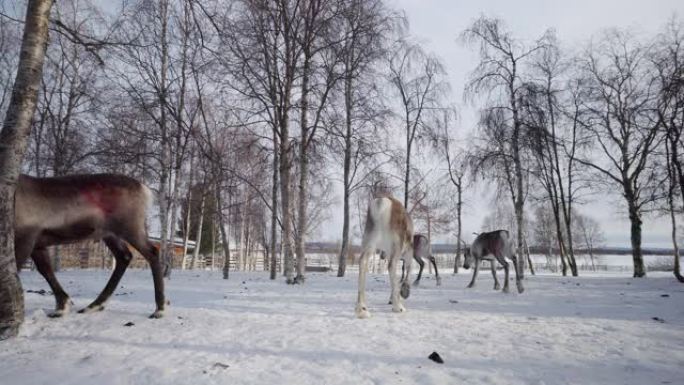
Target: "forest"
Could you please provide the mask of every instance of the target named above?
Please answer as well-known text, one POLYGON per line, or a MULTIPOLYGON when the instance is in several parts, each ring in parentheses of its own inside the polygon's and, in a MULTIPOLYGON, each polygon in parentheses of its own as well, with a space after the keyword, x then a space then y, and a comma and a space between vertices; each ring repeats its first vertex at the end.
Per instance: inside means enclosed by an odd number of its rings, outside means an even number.
MULTIPOLYGON (((15 314, 21 287, 16 280, 12 224, 14 186, 20 172, 42 178, 91 173, 121 173, 145 183, 156 195, 148 230, 157 235, 166 279, 177 269, 195 268, 199 253, 222 253, 223 278, 229 279, 232 259, 236 270, 246 270, 252 250, 261 250, 271 280, 282 274, 287 285, 306 283, 307 244, 317 241, 323 226, 338 238, 336 276, 344 277, 361 237, 367 204, 373 197, 390 194, 400 199, 418 232, 433 240, 448 233, 456 240, 454 270, 471 236, 462 231, 464 192, 479 185, 491 186, 497 192, 480 230, 509 229, 519 250, 538 247, 559 258, 561 275, 579 276, 577 253, 598 246, 602 234, 598 222, 581 210, 594 193, 613 193, 629 223, 634 278, 647 276, 641 243, 644 216, 664 217, 671 223, 672 271, 680 283, 681 220, 684 209, 684 22, 674 14, 650 37, 616 27, 603 31, 581 47, 568 48, 552 28, 533 40, 521 39, 508 29, 506 20, 481 14, 452 42, 472 49, 479 59, 467 78, 463 99, 478 110, 477 126, 464 128, 448 76, 449 69, 413 35, 404 12, 381 0, 147 0, 107 4, 86 0, 0 2, 0 118, 3 122, 0 146, 0 315, 15 314), (176 237, 183 248, 182 261, 173 264, 176 237), (342 227, 330 229, 326 224, 332 216, 341 217, 342 227)), ((528 255, 519 268, 534 268, 528 255)))

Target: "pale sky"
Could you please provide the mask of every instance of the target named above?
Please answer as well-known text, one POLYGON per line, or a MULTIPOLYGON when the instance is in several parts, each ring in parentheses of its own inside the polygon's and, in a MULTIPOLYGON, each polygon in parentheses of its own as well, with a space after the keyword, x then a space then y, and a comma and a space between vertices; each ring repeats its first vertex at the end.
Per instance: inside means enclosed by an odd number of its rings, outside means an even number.
MULTIPOLYGON (((477 54, 471 49, 462 45, 458 40, 458 36, 473 20, 482 14, 501 18, 516 37, 529 40, 537 38, 548 28, 554 28, 562 45, 569 50, 581 49, 592 37, 604 29, 614 27, 627 28, 638 35, 653 36, 673 14, 684 16, 684 0, 660 0, 646 1, 624 0, 581 0, 569 1, 519 0, 492 0, 470 1, 442 0, 389 0, 390 4, 399 9, 404 9, 409 20, 411 33, 427 49, 437 54, 443 61, 451 84, 453 100, 459 108, 460 120, 458 124, 464 138, 475 125, 477 108, 462 102, 462 91, 466 78, 477 62, 477 54)), ((608 195, 603 192, 594 196, 586 197, 587 204, 581 207, 580 211, 589 214, 600 222, 606 235, 607 245, 629 247, 629 223, 620 194, 608 195)), ((470 187, 466 195, 468 202, 464 215, 464 233, 467 240, 469 234, 480 229, 483 217, 488 213, 492 198, 485 186, 470 187)), ((643 228, 643 245, 647 247, 671 247, 669 222, 665 219, 645 217, 643 228)), ((341 227, 341 210, 332 208, 331 220, 324 224, 318 236, 327 240, 338 240, 341 227)), ((456 238, 440 237, 435 241, 452 241, 456 238)))

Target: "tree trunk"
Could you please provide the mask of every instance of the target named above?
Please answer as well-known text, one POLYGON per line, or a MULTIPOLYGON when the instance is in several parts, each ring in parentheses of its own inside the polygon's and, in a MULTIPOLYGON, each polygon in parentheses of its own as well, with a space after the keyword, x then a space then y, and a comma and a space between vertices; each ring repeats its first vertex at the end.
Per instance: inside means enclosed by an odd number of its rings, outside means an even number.
POLYGON ((279 162, 278 151, 278 142, 275 130, 273 133, 273 143, 274 149, 272 182, 271 217, 271 228, 270 251, 270 256, 271 260, 270 267, 270 279, 275 280, 277 276, 277 257, 276 253, 277 245, 277 219, 278 213, 277 209, 278 203, 278 187, 279 181, 278 166, 279 162))
MULTIPOLYGON (((292 215, 290 195, 291 161, 291 148, 287 128, 283 128, 282 139, 280 145, 280 180, 282 215, 282 234, 281 243, 283 247, 284 269, 287 284, 294 284, 294 260, 292 250, 292 215)), ((288 122, 284 121, 282 127, 287 127, 288 122)))
POLYGON ((628 198, 629 216, 631 227, 631 241, 634 271, 633 276, 637 278, 640 277, 645 277, 646 275, 641 246, 641 228, 642 222, 638 208, 636 208, 633 201, 628 198))
POLYGON ((42 70, 48 38, 48 21, 52 0, 28 0, 26 17, 18 68, 9 104, 0 136, 0 340, 15 337, 24 318, 24 305, 23 290, 18 276, 15 255, 14 222, 14 194, 27 144, 31 126, 31 120, 35 110, 38 91, 42 77, 42 70))
MULTIPOLYGON (((668 189, 668 194, 667 198, 668 202, 668 209, 671 221, 671 235, 673 243, 673 250, 674 258, 673 273, 678 281, 684 283, 684 278, 681 273, 680 268, 680 254, 677 239, 677 225, 675 211, 676 210, 674 200, 676 186, 676 181, 678 180, 678 176, 676 173, 675 165, 670 156, 667 145, 669 144, 666 142, 666 153, 670 159, 669 158, 667 163, 668 179, 669 184, 668 189)), ((669 143, 671 138, 669 131, 667 138, 669 143)), ((670 149, 676 153, 676 148, 670 149)))
MULTIPOLYGON (((533 262, 531 259, 531 256, 529 250, 529 246, 525 238, 524 243, 524 248, 527 262, 528 262, 529 267, 531 275, 536 275, 533 262)), ((520 266, 522 271, 522 266, 520 266)), ((519 260, 521 259, 523 258, 519 258, 519 260)))
POLYGON ((409 193, 410 179, 410 168, 411 150, 412 144, 408 137, 410 137, 409 133, 409 129, 407 126, 407 148, 405 164, 404 192, 404 208, 408 210, 409 193))
MULTIPOLYGON (((344 175, 343 186, 344 190, 343 194, 344 200, 343 205, 344 205, 342 237, 342 243, 340 253, 338 257, 338 268, 337 277, 344 277, 346 270, 346 265, 349 252, 350 205, 351 171, 352 145, 352 125, 353 103, 352 97, 353 95, 353 79, 351 74, 347 73, 344 85, 345 109, 345 134, 344 138, 345 142, 344 153, 344 175)), ((349 63, 346 63, 348 72, 349 63)))
POLYGON ((170 242, 170 248, 171 252, 167 253, 167 260, 165 263, 172 267, 173 267, 173 260, 175 253, 175 248, 176 230, 179 205, 177 201, 178 201, 179 189, 180 180, 182 179, 181 168, 176 168, 174 173, 175 175, 175 181, 172 189, 170 211, 171 215, 170 222, 170 232, 169 236, 170 242))
POLYGON ((244 203, 241 208, 240 223, 240 232, 239 247, 237 259, 236 264, 238 270, 242 271, 246 270, 247 249, 246 244, 246 237, 247 215, 247 211, 244 203))
POLYGON ((170 277, 172 267, 168 258, 169 221, 170 197, 169 198, 168 186, 170 177, 171 159, 171 150, 169 140, 167 125, 167 85, 168 59, 168 43, 167 39, 168 21, 168 0, 161 0, 160 5, 161 31, 160 38, 161 51, 160 74, 160 87, 158 96, 160 112, 161 151, 159 196, 160 214, 160 253, 164 266, 164 277, 170 277))
POLYGON ((221 238, 222 246, 224 254, 224 263, 222 269, 223 279, 229 279, 230 258, 231 258, 230 252, 230 248, 229 239, 227 234, 226 227, 229 222, 225 220, 223 212, 222 196, 220 183, 217 181, 215 191, 216 189, 217 215, 221 234, 221 238))
MULTIPOLYGON (((509 84, 509 91, 510 105, 513 116, 513 130, 511 139, 511 143, 513 152, 513 156, 515 179, 516 184, 515 187, 514 209, 516 218, 517 230, 517 249, 522 250, 524 238, 523 236, 524 214, 524 205, 522 165, 520 155, 520 145, 519 141, 520 137, 521 122, 517 108, 516 95, 514 87, 516 78, 516 64, 513 60, 512 67, 512 73, 511 80, 509 84)), ((520 265, 517 271, 520 274, 522 280, 524 277, 523 259, 519 257, 518 261, 520 265)))
POLYGON ((293 283, 299 284, 303 284, 305 280, 305 270, 306 262, 305 247, 307 220, 308 180, 309 165, 308 152, 308 141, 309 129, 308 125, 309 91, 309 81, 311 53, 309 47, 305 47, 304 54, 304 61, 302 71, 301 100, 300 128, 299 163, 300 168, 298 190, 298 205, 297 226, 298 230, 295 240, 295 251, 297 259, 296 268, 296 275, 293 283))
POLYGON ((181 269, 184 270, 186 269, 187 259, 188 245, 190 236, 190 232, 191 210, 192 201, 191 197, 192 195, 191 190, 191 186, 188 190, 188 196, 186 202, 187 211, 185 221, 186 219, 184 234, 183 254, 181 264, 181 269))
MULTIPOLYGON (((677 240, 677 229, 676 218, 674 210, 674 206, 670 205, 670 214, 672 226, 671 237, 672 235, 674 258, 674 264, 673 273, 676 278, 680 282, 684 283, 684 276, 682 276, 680 268, 680 253, 677 240)), ((671 205, 672 201, 672 197, 671 192, 669 199, 671 205)))
MULTIPOLYGON (((562 268, 562 275, 567 277, 568 264, 566 261, 565 248, 565 244, 563 240, 561 224, 560 223, 560 215, 557 202, 552 202, 555 230, 556 228, 556 237, 558 245, 558 250, 561 262, 562 268)), ((570 263, 571 271, 573 266, 570 263)), ((576 275, 573 271, 573 276, 577 276, 576 275)))
POLYGON ((297 258, 296 269, 296 275, 294 281, 297 284, 303 284, 306 278, 305 273, 306 261, 305 244, 307 225, 308 176, 308 156, 303 144, 300 147, 300 174, 298 190, 298 207, 297 226, 298 230, 295 242, 295 249, 297 258))
POLYGON ((213 217, 212 215, 211 237, 211 265, 210 267, 213 272, 215 266, 216 248, 216 239, 215 235, 216 231, 216 215, 214 215, 213 217))
MULTIPOLYGON (((563 181, 560 170, 560 162, 558 152, 558 139, 556 133, 556 120, 555 109, 552 96, 552 79, 548 77, 546 85, 546 99, 550 117, 551 136, 550 145, 553 158, 551 163, 552 173, 551 177, 553 189, 553 202, 554 216, 559 246, 559 251, 563 265, 563 275, 567 275, 567 269, 565 262, 566 256, 573 276, 578 276, 578 274, 572 242, 572 230, 568 223, 570 212, 566 210, 567 206, 565 200, 565 191, 563 181), (561 222, 561 207, 565 226, 568 236, 568 242, 564 242, 561 222)), ((570 180, 567 181, 570 185, 570 180)))
POLYGON ((455 259, 454 264, 454 274, 458 274, 459 264, 461 253, 462 231, 462 188, 459 179, 459 185, 455 186, 457 187, 457 247, 455 259))
MULTIPOLYGON (((524 222, 523 215, 523 204, 521 200, 523 198, 517 198, 515 206, 515 212, 517 232, 517 254, 520 255, 524 252, 524 242, 523 231, 522 227, 524 222)), ((517 271, 520 272, 521 280, 524 276, 524 262, 523 258, 518 258, 518 262, 519 266, 517 271)))
MULTIPOLYGON (((168 257, 164 264, 173 267, 173 259, 175 255, 175 247, 176 231, 178 212, 180 206, 179 202, 180 182, 183 178, 182 166, 184 158, 181 150, 183 146, 183 127, 182 120, 185 107, 185 97, 187 80, 186 71, 187 65, 188 33, 185 32, 182 37, 181 82, 179 91, 178 114, 176 123, 175 142, 175 161, 173 173, 174 179, 173 188, 171 192, 170 213, 171 211, 170 236, 172 253, 167 253, 168 257)), ((184 24, 183 28, 187 31, 189 24, 189 11, 188 2, 184 2, 184 24)), ((185 259, 185 253, 182 258, 185 259)))
POLYGON ((680 190, 680 197, 682 200, 683 205, 684 203, 684 168, 679 158, 680 140, 681 135, 684 128, 680 127, 676 132, 676 136, 672 131, 676 130, 671 126, 668 130, 667 138, 670 145, 670 162, 673 166, 673 170, 672 170, 675 175, 674 179, 678 181, 679 186, 680 190))
POLYGON ((202 193, 198 223, 196 234, 196 243, 195 248, 193 251, 193 255, 191 260, 190 269, 195 269, 201 247, 203 224, 204 220, 205 208, 205 195, 202 193))
POLYGON ((251 241, 250 233, 251 221, 252 218, 250 214, 251 210, 251 197, 248 196, 246 211, 245 223, 244 244, 243 255, 245 266, 245 270, 252 270, 250 265, 251 261, 251 249, 250 245, 251 241))

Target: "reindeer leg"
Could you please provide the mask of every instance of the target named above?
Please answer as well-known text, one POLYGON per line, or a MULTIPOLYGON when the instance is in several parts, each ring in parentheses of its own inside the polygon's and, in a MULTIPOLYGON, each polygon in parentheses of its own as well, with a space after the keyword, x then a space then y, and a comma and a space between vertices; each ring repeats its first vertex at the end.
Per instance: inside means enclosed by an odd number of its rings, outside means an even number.
POLYGON ((479 259, 475 259, 474 265, 473 268, 474 268, 473 275, 472 279, 470 283, 467 287, 467 288, 471 288, 475 286, 475 282, 478 274, 479 269, 480 261, 479 259))
POLYGON ((389 274, 391 286, 391 291, 392 311, 397 312, 404 312, 405 310, 400 295, 400 281, 397 275, 396 267, 399 257, 397 251, 393 250, 390 258, 393 262, 389 270, 389 274))
MULTIPOLYGON (((391 257, 388 261, 388 272, 391 272, 395 267, 395 262, 391 257)), ((393 304, 393 300, 392 293, 390 293, 390 298, 389 296, 388 304, 391 305, 393 304)), ((403 260, 402 263, 402 275, 401 279, 403 280, 405 271, 403 263, 403 260)))
POLYGON ((366 277, 368 269, 368 258, 369 252, 368 250, 364 250, 361 255, 359 261, 359 274, 358 293, 357 302, 356 306, 355 311, 356 316, 361 319, 370 317, 370 313, 368 310, 366 303, 365 291, 366 277))
POLYGON ((404 262, 406 266, 406 276, 402 279, 400 289, 400 295, 403 299, 407 299, 410 294, 410 287, 409 283, 412 266, 411 258, 405 258, 406 252, 401 254, 401 257, 404 262))
POLYGON ((41 275, 45 278, 54 294, 56 303, 55 311, 48 314, 49 317, 54 318, 61 317, 69 312, 71 302, 68 295, 61 286, 57 279, 51 266, 49 254, 45 248, 36 248, 31 255, 37 269, 41 275))
POLYGON ((516 283, 517 289, 520 294, 524 292, 524 289, 520 276, 518 263, 517 256, 512 254, 511 259, 515 268, 516 276, 516 283))
POLYGON ((139 251, 149 264, 152 272, 154 285, 156 308, 155 312, 151 314, 149 318, 162 318, 164 313, 166 303, 164 293, 163 269, 158 249, 150 242, 149 242, 145 233, 124 238, 132 246, 139 251))
POLYGON ((439 286, 441 285, 441 278, 439 275, 436 263, 436 258, 435 260, 434 256, 430 256, 430 260, 435 270, 436 281, 436 285, 439 286))
POLYGON ((494 255, 498 261, 504 268, 505 273, 504 282, 504 286, 502 292, 505 293, 509 293, 509 264, 505 259, 502 254, 498 253, 494 255))
POLYGON ((421 257, 418 257, 414 255, 414 259, 418 262, 419 266, 419 271, 418 275, 416 279, 413 283, 414 286, 418 286, 420 282, 425 263, 424 262, 421 257))
POLYGON ((79 313, 88 313, 104 310, 104 304, 111 296, 117 287, 122 277, 130 263, 133 257, 127 245, 121 239, 111 236, 113 237, 106 237, 103 239, 106 245, 115 257, 116 261, 114 270, 108 282, 96 299, 86 307, 80 310, 79 313))
POLYGON ((495 262, 493 259, 490 263, 491 270, 494 281, 494 290, 498 290, 500 289, 500 285, 497 278, 495 262))

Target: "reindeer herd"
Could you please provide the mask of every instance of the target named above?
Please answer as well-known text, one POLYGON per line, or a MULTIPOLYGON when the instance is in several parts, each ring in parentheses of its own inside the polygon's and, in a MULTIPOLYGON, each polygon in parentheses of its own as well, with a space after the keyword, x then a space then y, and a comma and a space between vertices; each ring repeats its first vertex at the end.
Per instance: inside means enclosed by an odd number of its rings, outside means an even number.
MULTIPOLYGON (((149 263, 154 281, 156 309, 149 318, 162 318, 166 303, 161 261, 157 248, 148 240, 145 221, 147 209, 152 200, 151 190, 138 181, 125 176, 112 174, 96 174, 46 178, 37 178, 24 175, 20 176, 15 195, 15 255, 18 268, 31 256, 38 271, 47 281, 55 296, 56 308, 49 316, 61 317, 69 311, 71 301, 55 276, 47 250, 48 246, 72 243, 90 239, 103 240, 116 259, 115 267, 109 280, 98 297, 78 313, 85 313, 103 310, 105 303, 113 293, 133 257, 129 246, 137 250, 149 263)), ((387 258, 391 288, 390 303, 394 312, 405 312, 403 300, 409 297, 411 265, 414 258, 421 267, 414 285, 419 285, 426 259, 434 266, 437 285, 441 283, 435 260, 431 253, 429 238, 414 232, 412 221, 402 204, 391 196, 373 198, 368 208, 359 263, 358 295, 355 311, 357 318, 366 318, 370 316, 366 300, 365 288, 369 257, 379 250, 387 258), (397 264, 403 261, 401 278, 397 276, 397 264)), ((510 259, 516 272, 516 283, 519 294, 524 291, 516 255, 514 242, 506 229, 479 234, 465 253, 464 268, 474 267, 469 288, 474 286, 481 260, 489 260, 495 283, 494 290, 500 289, 494 259, 503 266, 505 272, 503 292, 508 292, 509 264, 505 258, 510 259)))

